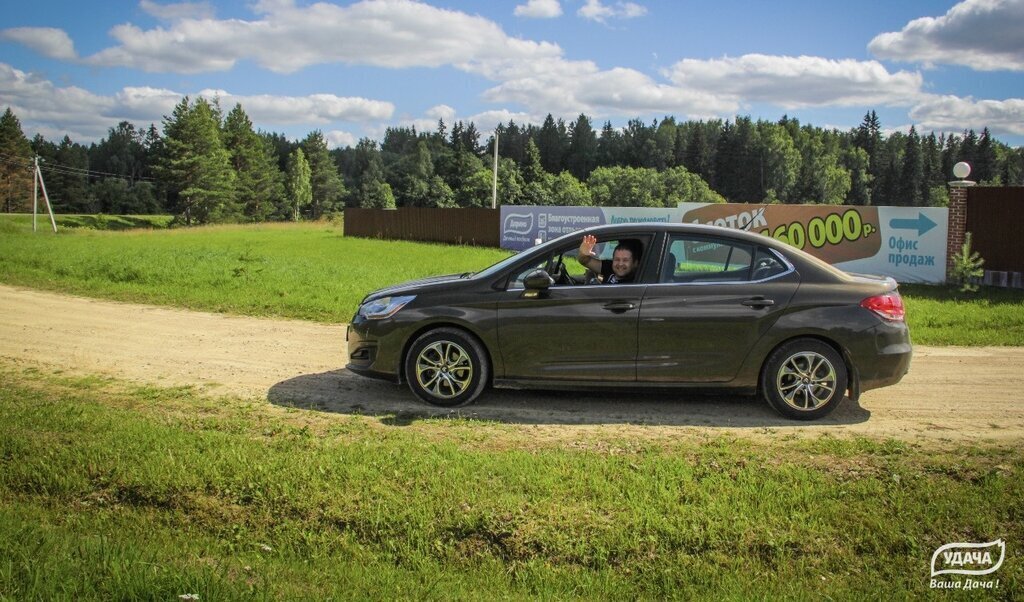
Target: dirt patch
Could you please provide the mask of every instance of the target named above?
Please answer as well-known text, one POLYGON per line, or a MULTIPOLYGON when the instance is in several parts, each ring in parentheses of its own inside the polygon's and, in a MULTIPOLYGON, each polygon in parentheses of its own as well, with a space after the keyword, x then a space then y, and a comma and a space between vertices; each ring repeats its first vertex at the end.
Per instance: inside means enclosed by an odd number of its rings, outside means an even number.
POLYGON ((443 411, 418 403, 406 388, 358 377, 345 370, 345 325, 325 325, 293 320, 249 318, 106 301, 0 286, 0 356, 55 367, 75 374, 100 374, 160 385, 197 385, 213 393, 268 399, 272 403, 338 413, 380 416, 385 425, 401 426, 428 416, 460 416, 531 426, 528 432, 540 439, 573 437, 593 428, 614 429, 626 438, 670 437, 683 434, 702 435, 721 433, 814 436, 823 434, 893 437, 904 440, 1009 441, 1024 439, 1024 347, 916 347, 911 371, 899 385, 865 393, 857 404, 847 400, 825 420, 808 424, 784 420, 757 399, 730 396, 710 397, 661 392, 591 394, 500 390, 487 392, 477 403, 455 412, 443 411))

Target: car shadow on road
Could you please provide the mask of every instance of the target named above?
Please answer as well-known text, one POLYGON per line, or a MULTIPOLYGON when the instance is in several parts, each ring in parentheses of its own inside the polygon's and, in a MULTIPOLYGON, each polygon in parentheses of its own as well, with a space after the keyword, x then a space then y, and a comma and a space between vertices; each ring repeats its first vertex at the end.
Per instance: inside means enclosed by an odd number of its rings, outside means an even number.
MULTIPOLYGON (((800 425, 804 423, 783 418, 759 398, 730 395, 711 396, 671 390, 645 389, 609 391, 552 391, 493 389, 485 392, 475 403, 462 408, 448 409, 430 406, 417 400, 406 386, 364 378, 342 369, 323 373, 302 375, 274 384, 268 392, 268 401, 279 406, 342 414, 380 417, 382 423, 394 426, 404 426, 426 418, 459 418, 517 424, 568 424, 573 425, 640 424, 670 426, 699 426, 757 428, 800 425)), ((821 426, 858 424, 870 419, 870 412, 851 400, 846 399, 832 414, 813 423, 821 426)))

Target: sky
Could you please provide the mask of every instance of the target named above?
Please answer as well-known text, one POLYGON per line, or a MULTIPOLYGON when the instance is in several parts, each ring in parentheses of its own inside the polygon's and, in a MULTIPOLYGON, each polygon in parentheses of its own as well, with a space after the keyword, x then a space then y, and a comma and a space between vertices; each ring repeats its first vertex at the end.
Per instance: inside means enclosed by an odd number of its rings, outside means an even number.
POLYGON ((835 0, 514 0, 489 2, 386 0, 307 2, 302 0, 206 1, 198 2, 40 0, 7 4, 0 14, 0 107, 12 107, 27 135, 89 143, 103 138, 120 121, 159 126, 183 96, 217 98, 226 111, 240 102, 257 128, 299 139, 318 128, 333 148, 353 145, 362 137, 381 139, 387 127, 414 126, 421 131, 435 131, 439 119, 471 121, 486 135, 509 120, 540 125, 548 113, 570 122, 583 112, 599 127, 607 121, 620 128, 630 119, 732 119, 739 114, 775 122, 785 115, 815 126, 845 130, 859 125, 867 111, 876 110, 886 133, 910 130, 959 133, 988 127, 997 139, 1013 146, 1024 146, 1024 0, 863 0, 854 3, 835 0))

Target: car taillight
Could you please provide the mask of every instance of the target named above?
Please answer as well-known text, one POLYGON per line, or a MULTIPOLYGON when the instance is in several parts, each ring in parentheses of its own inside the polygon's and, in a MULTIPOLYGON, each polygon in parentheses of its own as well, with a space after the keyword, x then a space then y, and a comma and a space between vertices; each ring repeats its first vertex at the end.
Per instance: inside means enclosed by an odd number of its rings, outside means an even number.
POLYGON ((861 301, 860 306, 872 311, 884 319, 891 321, 904 321, 905 315, 905 309, 901 297, 898 292, 893 291, 885 294, 870 297, 861 301))

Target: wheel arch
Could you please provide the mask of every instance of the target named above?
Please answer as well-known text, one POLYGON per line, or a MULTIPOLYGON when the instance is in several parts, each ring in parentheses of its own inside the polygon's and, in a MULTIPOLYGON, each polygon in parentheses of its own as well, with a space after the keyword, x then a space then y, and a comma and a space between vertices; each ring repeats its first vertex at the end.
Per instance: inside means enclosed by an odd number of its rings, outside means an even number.
POLYGON ((424 325, 411 333, 404 341, 398 363, 398 383, 403 384, 407 382, 405 371, 406 358, 413 343, 421 336, 430 331, 446 328, 458 330, 473 338, 486 352, 488 365, 488 376, 487 387, 493 386, 495 367, 494 353, 479 334, 464 324, 454 321, 439 321, 424 325))
POLYGON ((848 350, 836 340, 820 333, 805 333, 794 335, 778 342, 765 354, 758 371, 757 386, 757 395, 764 395, 763 387, 764 375, 769 359, 779 348, 795 340, 802 339, 816 340, 829 346, 842 358, 847 372, 847 392, 850 399, 855 402, 859 399, 860 389, 859 374, 848 350))

